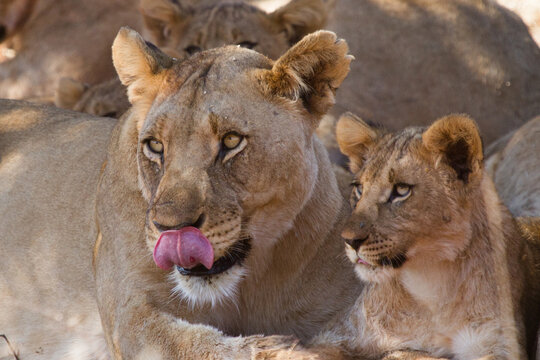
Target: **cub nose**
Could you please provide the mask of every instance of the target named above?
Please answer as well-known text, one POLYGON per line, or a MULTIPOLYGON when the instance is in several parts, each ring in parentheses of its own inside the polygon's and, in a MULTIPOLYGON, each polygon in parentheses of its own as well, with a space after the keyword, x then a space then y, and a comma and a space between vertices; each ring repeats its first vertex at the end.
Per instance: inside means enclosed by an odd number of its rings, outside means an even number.
POLYGON ((202 214, 197 218, 198 219, 194 222, 184 222, 173 225, 170 225, 162 224, 154 220, 153 223, 158 230, 158 231, 162 232, 170 230, 177 230, 190 226, 195 228, 200 229, 204 223, 206 215, 202 214))
POLYGON ((363 243, 367 240, 368 236, 367 236, 363 238, 347 239, 345 239, 345 242, 349 245, 356 251, 358 251, 358 250, 363 243))
POLYGON ((350 224, 342 231, 341 236, 349 246, 350 245, 356 252, 364 242, 368 239, 369 235, 369 229, 364 222, 357 222, 355 221, 350 224))

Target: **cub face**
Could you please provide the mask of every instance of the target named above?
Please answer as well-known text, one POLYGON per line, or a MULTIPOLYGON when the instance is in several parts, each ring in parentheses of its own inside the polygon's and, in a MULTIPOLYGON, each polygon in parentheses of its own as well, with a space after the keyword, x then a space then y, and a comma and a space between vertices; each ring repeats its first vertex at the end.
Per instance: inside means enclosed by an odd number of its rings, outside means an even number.
POLYGON ((399 133, 389 134, 380 133, 352 114, 346 114, 340 118, 337 128, 337 138, 341 149, 349 158, 354 177, 350 203, 353 210, 341 235, 346 241, 346 252, 351 261, 356 264, 356 272, 363 280, 379 282, 393 277, 411 262, 429 263, 454 260, 466 246, 471 232, 470 219, 473 215, 470 198, 480 184, 482 154, 481 143, 475 122, 464 116, 454 115, 440 119, 427 129, 419 128, 408 128, 399 133))
POLYGON ((133 31, 123 29, 113 44, 113 59, 121 80, 127 87, 132 107, 130 121, 135 121, 138 132, 137 154, 139 185, 143 196, 148 202, 146 223, 147 245, 152 252, 163 231, 181 229, 188 226, 197 228, 210 241, 214 256, 213 266, 208 270, 200 264, 189 269, 178 266, 170 272, 178 293, 193 304, 216 303, 233 298, 243 279, 265 270, 272 249, 281 235, 290 229, 296 216, 310 197, 317 177, 317 162, 313 147, 313 132, 320 118, 332 104, 334 91, 348 72, 350 57, 346 56, 347 46, 332 33, 322 32, 307 37, 275 63, 254 51, 237 47, 228 47, 202 52, 180 62, 168 57, 156 48, 147 44, 133 31), (307 52, 316 55, 308 59, 303 55, 307 52))

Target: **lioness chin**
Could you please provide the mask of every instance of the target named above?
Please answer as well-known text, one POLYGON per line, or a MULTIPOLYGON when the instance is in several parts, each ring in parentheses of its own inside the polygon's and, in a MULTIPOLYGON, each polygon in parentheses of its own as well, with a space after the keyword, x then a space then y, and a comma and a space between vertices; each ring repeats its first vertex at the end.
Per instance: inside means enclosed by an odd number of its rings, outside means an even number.
POLYGON ((360 278, 368 283, 350 314, 319 339, 343 339, 350 350, 373 359, 391 350, 406 349, 422 350, 432 355, 458 359, 535 359, 539 323, 540 267, 540 219, 523 221, 523 233, 498 197, 491 179, 483 169, 482 145, 476 123, 466 116, 452 115, 440 119, 427 128, 408 128, 398 133, 382 133, 372 128, 351 113, 341 118, 337 126, 337 138, 341 149, 349 158, 354 177, 350 203, 354 211, 345 224, 342 235, 346 242, 346 252, 360 278), (351 331, 356 332, 356 337, 350 337, 351 331))
MULTIPOLYGON (((96 118, 64 110, 1 99, 0 103, 0 253, 4 255, 0 275, 0 308, 0 327, 22 359, 104 359, 202 359, 302 358, 332 357, 331 353, 304 349, 289 335, 306 342, 334 316, 350 307, 361 290, 339 240, 339 225, 345 210, 325 149, 313 134, 318 122, 334 102, 334 93, 348 72, 350 60, 346 43, 328 31, 308 35, 275 62, 252 50, 232 46, 201 52, 184 61, 173 59, 147 43, 134 30, 121 29, 113 45, 113 61, 133 107, 115 125, 110 119, 96 118)), ((0 358, 10 356, 8 349, 1 348, 0 358)))

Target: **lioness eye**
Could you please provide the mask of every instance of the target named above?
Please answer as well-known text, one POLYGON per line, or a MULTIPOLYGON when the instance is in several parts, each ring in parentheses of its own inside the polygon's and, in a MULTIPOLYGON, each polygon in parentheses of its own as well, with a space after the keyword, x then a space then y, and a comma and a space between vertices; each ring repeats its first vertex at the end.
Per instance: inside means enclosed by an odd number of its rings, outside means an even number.
POLYGON ((223 137, 222 142, 224 146, 227 150, 231 150, 237 147, 240 143, 242 139, 242 136, 236 133, 228 133, 223 137))
POLYGON ((390 196, 389 201, 392 203, 396 201, 402 201, 406 199, 411 195, 412 185, 410 185, 402 183, 399 183, 394 185, 392 192, 390 196))
POLYGON ((252 49, 259 44, 254 42, 248 41, 244 41, 239 43, 238 42, 238 46, 250 49, 252 49))
POLYGON ((147 142, 147 145, 150 151, 157 154, 162 154, 163 152, 163 145, 160 141, 153 139, 152 139, 147 142))
POLYGON ((191 45, 187 47, 183 50, 185 51, 190 55, 192 55, 196 53, 201 51, 202 50, 199 46, 193 45, 191 45))

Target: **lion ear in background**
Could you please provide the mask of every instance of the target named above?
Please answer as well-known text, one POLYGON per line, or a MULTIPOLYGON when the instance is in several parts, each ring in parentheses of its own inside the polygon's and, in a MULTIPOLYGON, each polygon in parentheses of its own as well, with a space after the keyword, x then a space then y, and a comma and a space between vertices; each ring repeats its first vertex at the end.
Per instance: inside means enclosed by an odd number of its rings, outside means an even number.
POLYGON ((422 136, 422 141, 425 148, 433 154, 440 156, 442 161, 454 170, 458 179, 466 183, 470 181, 472 176, 478 175, 482 166, 483 155, 482 148, 482 144, 477 125, 472 119, 465 115, 457 114, 444 117, 436 121, 426 130, 422 136))
MULTIPOLYGON (((4 41, 24 25, 32 13, 37 0, 13 0, 11 1, 6 1, 6 3, 0 6, 0 42, 4 41)), ((6 0, 0 0, 0 3, 4 1, 6 0)))
POLYGON ((190 6, 182 3, 182 1, 172 0, 140 0, 139 9, 142 15, 145 27, 144 35, 158 46, 162 47, 166 45, 166 41, 173 30, 176 32, 190 15, 193 12, 190 6))
POLYGON ((74 79, 67 77, 62 77, 59 81, 55 90, 54 102, 57 107, 73 110, 84 94, 88 89, 88 85, 74 79))
POLYGON ((175 60, 162 52, 155 46, 150 43, 145 42, 141 36, 135 31, 126 27, 121 28, 114 41, 112 47, 113 64, 123 85, 127 87, 128 98, 130 103, 139 110, 138 113, 145 116, 156 96, 165 75, 165 70, 171 67, 175 60))
POLYGON ((367 154, 371 147, 374 146, 377 140, 377 132, 360 118, 349 112, 341 116, 336 126, 336 138, 342 153, 348 156, 350 161, 350 168, 352 172, 357 172, 361 168, 367 154))
POLYGON ((275 62, 271 70, 262 70, 261 83, 264 91, 273 96, 279 96, 300 104, 308 113, 311 120, 311 126, 313 130, 317 127, 322 117, 331 107, 335 102, 334 94, 348 73, 353 56, 348 55, 348 47, 345 41, 337 38, 334 33, 327 31, 319 31, 306 36, 289 50, 275 62))
POLYGON ((273 20, 281 26, 286 33, 291 45, 298 41, 306 35, 322 28, 326 25, 328 14, 332 7, 333 1, 322 2, 324 0, 291 0, 290 2, 274 11, 270 15, 273 20))

